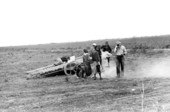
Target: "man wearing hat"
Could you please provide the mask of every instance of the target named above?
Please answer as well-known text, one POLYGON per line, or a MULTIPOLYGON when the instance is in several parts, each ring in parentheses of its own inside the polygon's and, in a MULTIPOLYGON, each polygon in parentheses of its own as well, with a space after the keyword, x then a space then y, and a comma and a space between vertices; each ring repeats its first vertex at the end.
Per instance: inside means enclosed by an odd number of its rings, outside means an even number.
POLYGON ((98 52, 97 50, 96 52, 96 48, 97 44, 93 43, 92 45, 94 46, 92 47, 90 55, 92 58, 94 69, 93 70, 94 76, 94 80, 96 80, 96 74, 98 73, 100 77, 100 80, 102 80, 100 68, 100 56, 98 52))
POLYGON ((124 57, 127 52, 126 47, 125 49, 125 45, 124 47, 119 40, 118 42, 117 40, 116 45, 114 49, 114 53, 116 54, 116 67, 117 77, 119 78, 124 75, 124 57))

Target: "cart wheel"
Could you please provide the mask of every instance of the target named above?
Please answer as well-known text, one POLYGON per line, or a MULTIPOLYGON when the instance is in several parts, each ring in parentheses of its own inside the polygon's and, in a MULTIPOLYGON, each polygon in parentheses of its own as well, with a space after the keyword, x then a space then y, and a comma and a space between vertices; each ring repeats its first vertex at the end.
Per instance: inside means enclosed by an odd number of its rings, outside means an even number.
POLYGON ((76 73, 76 69, 75 71, 77 64, 78 63, 72 62, 67 64, 64 66, 64 71, 67 76, 70 75, 75 75, 76 73))

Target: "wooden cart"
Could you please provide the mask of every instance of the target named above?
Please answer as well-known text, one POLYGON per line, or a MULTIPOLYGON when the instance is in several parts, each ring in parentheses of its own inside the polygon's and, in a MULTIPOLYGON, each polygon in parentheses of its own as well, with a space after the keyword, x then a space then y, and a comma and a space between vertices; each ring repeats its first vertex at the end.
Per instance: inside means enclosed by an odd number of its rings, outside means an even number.
POLYGON ((63 62, 58 61, 57 63, 53 64, 43 67, 33 70, 28 71, 26 72, 27 76, 27 78, 38 78, 47 77, 53 74, 55 74, 63 72, 68 76, 69 75, 74 75, 76 74, 76 70, 75 69, 78 65, 82 64, 83 60, 82 61, 82 56, 75 58, 75 60, 69 61, 65 63, 63 62))

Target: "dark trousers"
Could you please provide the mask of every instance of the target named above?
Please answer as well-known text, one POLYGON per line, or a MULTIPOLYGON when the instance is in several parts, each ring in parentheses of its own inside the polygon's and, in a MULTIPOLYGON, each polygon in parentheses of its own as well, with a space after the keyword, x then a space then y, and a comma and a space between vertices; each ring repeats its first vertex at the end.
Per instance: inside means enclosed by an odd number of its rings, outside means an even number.
POLYGON ((120 77, 121 74, 124 75, 124 56, 122 55, 118 56, 116 56, 116 65, 117 77, 120 77))
POLYGON ((95 64, 94 73, 94 78, 96 81, 96 74, 98 73, 100 77, 100 80, 102 80, 101 74, 100 65, 99 66, 98 62, 93 62, 95 63, 94 66, 95 64))
POLYGON ((102 66, 102 56, 100 54, 100 63, 102 66))

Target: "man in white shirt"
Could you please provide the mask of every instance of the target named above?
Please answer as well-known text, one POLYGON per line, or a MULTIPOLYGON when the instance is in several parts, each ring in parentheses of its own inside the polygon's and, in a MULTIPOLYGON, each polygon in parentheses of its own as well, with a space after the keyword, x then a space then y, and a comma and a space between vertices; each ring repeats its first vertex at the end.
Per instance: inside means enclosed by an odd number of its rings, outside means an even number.
POLYGON ((117 40, 116 45, 114 49, 114 53, 116 54, 116 67, 117 77, 119 78, 124 75, 124 57, 127 52, 126 48, 124 47, 126 46, 121 45, 121 43, 122 42, 118 41, 117 40))

